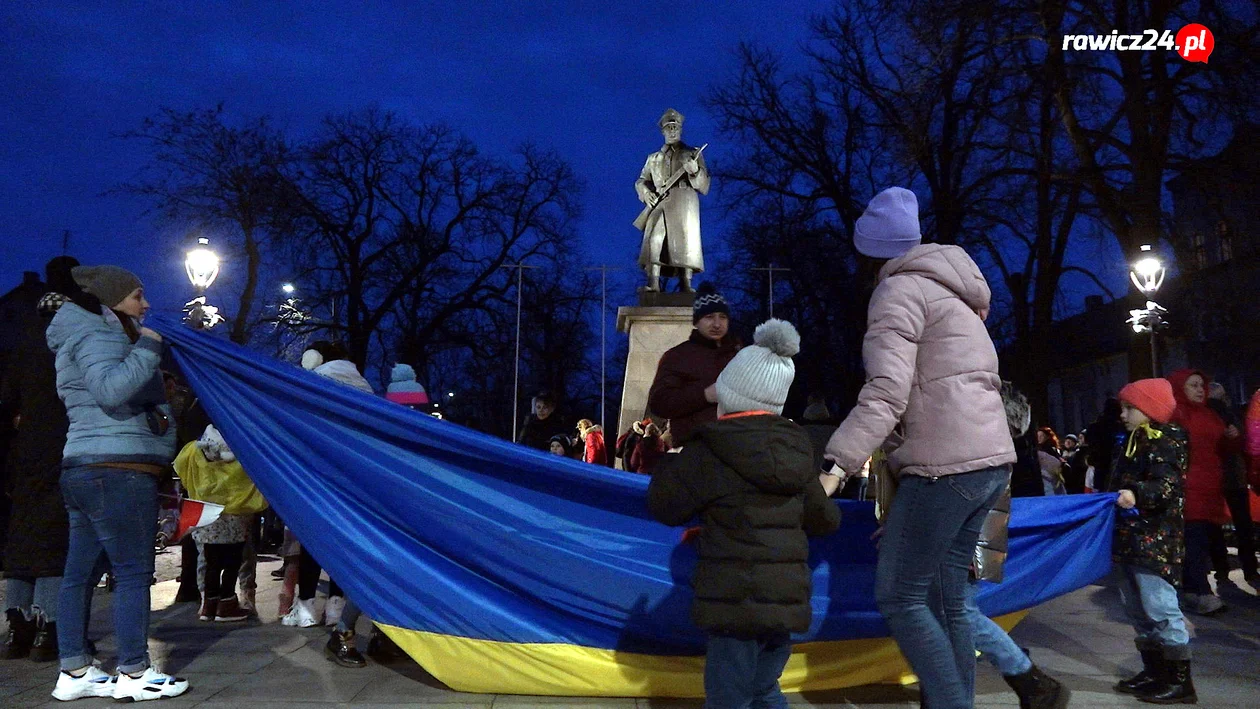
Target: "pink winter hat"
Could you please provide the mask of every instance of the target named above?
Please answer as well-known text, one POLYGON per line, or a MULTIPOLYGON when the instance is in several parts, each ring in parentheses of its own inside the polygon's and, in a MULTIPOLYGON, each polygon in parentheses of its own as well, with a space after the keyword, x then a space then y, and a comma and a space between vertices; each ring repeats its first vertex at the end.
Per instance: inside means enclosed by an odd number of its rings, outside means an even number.
POLYGON ((1127 403, 1141 411, 1152 420, 1165 425, 1172 419, 1176 406, 1176 402, 1171 383, 1166 379, 1159 378, 1138 380, 1127 385, 1120 390, 1118 397, 1120 401, 1127 403))

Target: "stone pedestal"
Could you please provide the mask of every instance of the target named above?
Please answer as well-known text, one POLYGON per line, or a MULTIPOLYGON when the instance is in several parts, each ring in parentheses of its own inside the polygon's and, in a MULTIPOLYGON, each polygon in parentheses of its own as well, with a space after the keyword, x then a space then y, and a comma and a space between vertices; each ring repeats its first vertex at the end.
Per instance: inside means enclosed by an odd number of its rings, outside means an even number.
POLYGON ((654 306, 622 307, 618 309, 618 330, 629 335, 629 345, 617 435, 609 439, 609 446, 614 445, 617 438, 631 427, 634 421, 642 419, 646 410, 649 390, 654 379, 659 361, 664 352, 688 339, 692 329, 692 309, 689 304, 685 306, 654 306))

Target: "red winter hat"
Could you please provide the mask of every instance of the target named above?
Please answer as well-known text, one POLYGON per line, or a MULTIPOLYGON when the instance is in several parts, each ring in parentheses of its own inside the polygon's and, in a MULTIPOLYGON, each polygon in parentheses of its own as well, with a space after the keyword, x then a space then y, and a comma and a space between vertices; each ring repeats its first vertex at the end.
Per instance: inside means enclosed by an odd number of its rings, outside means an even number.
POLYGON ((1177 406, 1172 386, 1168 380, 1160 378, 1139 380, 1131 383, 1122 388, 1118 396, 1121 401, 1127 403, 1141 411, 1152 420, 1162 424, 1169 423, 1177 406))

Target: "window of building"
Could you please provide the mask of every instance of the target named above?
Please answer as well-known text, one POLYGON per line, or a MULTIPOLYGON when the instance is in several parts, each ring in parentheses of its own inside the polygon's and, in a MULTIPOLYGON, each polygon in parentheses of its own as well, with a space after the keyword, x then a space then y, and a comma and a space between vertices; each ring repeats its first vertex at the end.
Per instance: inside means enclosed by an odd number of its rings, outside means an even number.
POLYGON ((1207 265, 1207 256, 1206 241, 1203 234, 1197 231, 1192 233, 1191 238, 1191 260, 1192 264, 1195 269, 1204 269, 1207 265))
POLYGON ((1228 224, 1225 220, 1220 220, 1217 225, 1217 233, 1219 248, 1219 255, 1221 262, 1227 262, 1233 259, 1233 236, 1228 224))

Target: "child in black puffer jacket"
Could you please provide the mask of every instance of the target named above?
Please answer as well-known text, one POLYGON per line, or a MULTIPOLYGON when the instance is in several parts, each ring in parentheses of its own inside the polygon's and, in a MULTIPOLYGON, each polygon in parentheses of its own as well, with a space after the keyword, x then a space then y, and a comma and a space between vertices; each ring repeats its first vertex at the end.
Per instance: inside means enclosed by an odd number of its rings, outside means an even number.
POLYGON ((705 672, 706 695, 710 706, 744 706, 758 701, 768 706, 784 702, 778 680, 791 652, 790 633, 808 631, 811 618, 807 536, 832 533, 841 521, 838 508, 825 494, 815 468, 811 440, 803 428, 780 416, 795 371, 791 358, 799 349, 799 335, 789 323, 772 319, 757 328, 754 345, 739 351, 715 382, 720 419, 697 428, 681 445, 681 452, 666 455, 657 465, 648 492, 648 506, 655 517, 668 525, 682 525, 699 515, 698 563, 692 582, 695 594, 691 618, 709 634, 705 672))

